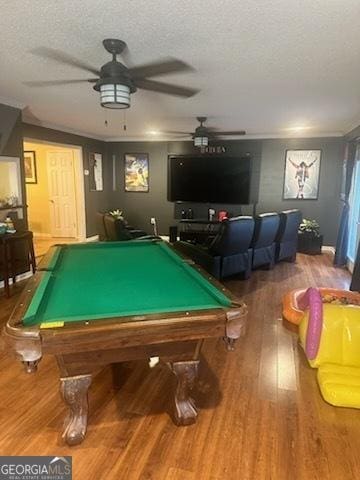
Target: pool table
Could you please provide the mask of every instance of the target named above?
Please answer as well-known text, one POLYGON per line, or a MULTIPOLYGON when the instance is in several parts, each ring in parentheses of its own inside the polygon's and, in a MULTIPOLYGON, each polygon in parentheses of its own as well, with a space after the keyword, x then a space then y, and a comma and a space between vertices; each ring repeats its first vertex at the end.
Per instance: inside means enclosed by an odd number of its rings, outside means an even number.
POLYGON ((235 340, 245 332, 247 310, 245 304, 235 297, 220 284, 189 260, 176 253, 168 243, 161 241, 133 241, 127 242, 91 243, 53 246, 41 262, 36 273, 28 282, 13 313, 2 332, 7 347, 21 359, 27 372, 34 372, 43 354, 55 355, 60 372, 60 388, 63 398, 69 409, 62 438, 70 445, 78 444, 84 439, 87 427, 88 405, 87 394, 93 375, 99 368, 110 364, 146 358, 158 357, 168 365, 177 378, 177 385, 174 394, 174 421, 181 426, 196 421, 197 411, 190 392, 197 375, 201 345, 206 338, 223 337, 228 350, 233 349, 235 340))

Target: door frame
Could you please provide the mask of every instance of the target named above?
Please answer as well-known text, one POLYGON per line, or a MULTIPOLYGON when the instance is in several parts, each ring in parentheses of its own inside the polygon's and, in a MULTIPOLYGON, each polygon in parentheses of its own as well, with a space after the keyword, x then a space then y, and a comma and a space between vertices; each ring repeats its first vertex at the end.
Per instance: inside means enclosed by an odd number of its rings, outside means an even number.
POLYGON ((85 192, 84 180, 83 175, 84 175, 83 146, 69 144, 53 142, 45 140, 41 140, 34 138, 24 137, 22 142, 29 142, 52 146, 61 147, 74 150, 74 173, 75 187, 76 209, 77 233, 77 241, 86 241, 86 227, 85 192))

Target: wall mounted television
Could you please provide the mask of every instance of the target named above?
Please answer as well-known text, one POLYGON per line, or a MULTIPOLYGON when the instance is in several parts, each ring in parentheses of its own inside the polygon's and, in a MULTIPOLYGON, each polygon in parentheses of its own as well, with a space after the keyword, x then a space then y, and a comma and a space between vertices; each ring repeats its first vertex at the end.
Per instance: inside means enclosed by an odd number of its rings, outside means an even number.
POLYGON ((168 200, 174 202, 192 202, 207 203, 240 204, 244 205, 250 203, 251 161, 251 157, 233 157, 194 155, 192 156, 169 156, 168 161, 168 200))

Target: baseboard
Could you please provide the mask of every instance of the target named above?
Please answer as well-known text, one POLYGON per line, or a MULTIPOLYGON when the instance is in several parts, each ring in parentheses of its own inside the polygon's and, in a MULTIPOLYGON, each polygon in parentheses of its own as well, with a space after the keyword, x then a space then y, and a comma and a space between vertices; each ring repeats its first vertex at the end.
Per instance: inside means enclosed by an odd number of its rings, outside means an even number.
POLYGON ((99 240, 99 235, 94 235, 96 236, 86 237, 85 242, 98 242, 99 240))
MULTIPOLYGON (((18 282, 29 278, 33 275, 32 271, 28 271, 28 272, 23 273, 16 276, 16 283, 18 283, 18 282)), ((0 281, 0 288, 5 288, 4 281, 0 281)), ((12 279, 9 279, 9 283, 11 286, 13 282, 12 279)))
POLYGON ((52 235, 50 234, 37 232, 33 232, 33 236, 36 238, 52 238, 52 235))
POLYGON ((333 254, 335 254, 335 247, 331 246, 322 246, 322 252, 329 252, 333 254))

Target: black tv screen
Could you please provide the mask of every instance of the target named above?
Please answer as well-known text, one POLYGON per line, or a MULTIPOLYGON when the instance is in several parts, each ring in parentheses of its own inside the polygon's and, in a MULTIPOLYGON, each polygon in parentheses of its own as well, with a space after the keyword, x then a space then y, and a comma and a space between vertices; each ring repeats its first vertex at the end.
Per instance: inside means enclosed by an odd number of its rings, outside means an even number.
POLYGON ((168 201, 180 201, 214 203, 243 204, 249 204, 250 188, 251 164, 249 157, 241 158, 214 156, 170 156, 169 161, 168 184, 168 201))

